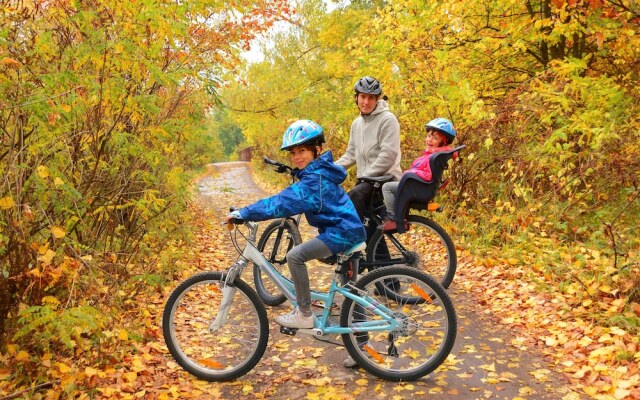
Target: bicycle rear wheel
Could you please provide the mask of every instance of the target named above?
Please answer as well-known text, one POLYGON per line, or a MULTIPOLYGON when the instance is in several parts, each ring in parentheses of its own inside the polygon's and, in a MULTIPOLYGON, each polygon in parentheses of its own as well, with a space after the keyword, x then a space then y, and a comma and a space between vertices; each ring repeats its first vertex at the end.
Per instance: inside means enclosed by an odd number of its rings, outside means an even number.
POLYGON ((258 363, 267 347, 269 328, 266 310, 254 290, 246 283, 238 278, 234 283, 235 292, 225 323, 216 329, 211 327, 219 312, 223 298, 223 289, 224 273, 215 271, 209 271, 197 274, 180 283, 169 296, 164 309, 162 325, 165 342, 171 354, 178 364, 188 372, 201 379, 209 381, 224 381, 234 379, 248 372, 258 363))
MULTIPOLYGON (((291 219, 285 219, 283 226, 281 218, 270 223, 263 232, 257 244, 257 249, 263 253, 267 259, 273 266, 277 270, 286 278, 291 279, 289 270, 286 261, 286 256, 289 250, 301 243, 301 237, 297 225, 291 219)), ((271 306, 277 306, 283 303, 286 299, 274 282, 264 274, 257 265, 254 265, 254 281, 257 293, 265 304, 271 306)))
MULTIPOLYGON (((450 237, 444 229, 433 220, 417 215, 409 215, 407 219, 408 229, 404 234, 392 233, 385 233, 378 228, 367 245, 367 265, 374 268, 379 266, 398 265, 405 265, 417 268, 434 277, 444 288, 448 288, 454 278, 457 266, 457 259, 455 247, 450 237), (389 251, 384 251, 385 244, 389 251)), ((393 289, 393 285, 387 284, 387 289, 393 289)))
POLYGON ((376 331, 364 332, 367 323, 382 319, 369 308, 364 308, 350 299, 345 299, 341 313, 340 325, 354 328, 354 333, 342 334, 342 339, 348 352, 355 361, 368 372, 381 378, 394 381, 416 380, 430 373, 443 363, 451 351, 456 338, 457 322, 453 304, 445 289, 431 277, 416 269, 403 266, 391 266, 377 269, 363 276, 355 285, 362 295, 366 296, 380 303, 392 311, 398 326, 391 331, 376 331), (411 304, 390 298, 384 294, 376 294, 378 285, 389 280, 397 280, 401 285, 401 297, 410 298, 417 296, 424 300, 411 304))

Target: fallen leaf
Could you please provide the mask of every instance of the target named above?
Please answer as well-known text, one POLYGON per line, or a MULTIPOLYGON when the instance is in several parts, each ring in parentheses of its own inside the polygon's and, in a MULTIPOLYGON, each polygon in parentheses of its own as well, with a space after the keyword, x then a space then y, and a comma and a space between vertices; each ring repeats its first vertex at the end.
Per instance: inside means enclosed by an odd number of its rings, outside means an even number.
POLYGON ((51 229, 52 235, 57 239, 62 238, 66 235, 65 230, 58 226, 53 226, 51 229))

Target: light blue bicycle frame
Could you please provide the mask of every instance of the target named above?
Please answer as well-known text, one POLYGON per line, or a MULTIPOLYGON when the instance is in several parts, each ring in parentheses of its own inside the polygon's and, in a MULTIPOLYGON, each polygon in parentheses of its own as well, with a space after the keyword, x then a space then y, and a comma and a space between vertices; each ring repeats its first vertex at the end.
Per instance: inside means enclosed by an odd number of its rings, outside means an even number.
MULTIPOLYGON (((311 291, 311 298, 323 302, 325 306, 321 317, 316 317, 318 321, 313 329, 298 329, 299 332, 320 336, 328 334, 341 334, 357 332, 384 331, 392 331, 399 325, 393 316, 393 312, 381 303, 365 294, 359 295, 352 293, 353 287, 345 286, 339 286, 335 274, 328 292, 311 291), (336 293, 352 300, 359 305, 381 317, 381 320, 353 322, 350 327, 344 327, 329 325, 327 323, 331 313, 331 309, 336 293)), ((295 290, 293 282, 282 275, 278 270, 274 268, 259 250, 254 246, 257 230, 257 223, 249 222, 245 224, 249 227, 250 232, 247 238, 247 243, 242 253, 242 258, 231 267, 228 272, 227 282, 241 275, 242 271, 249 261, 254 262, 273 281, 292 304, 296 306, 295 290)), ((233 292, 225 291, 219 313, 226 313, 225 304, 230 305, 230 300, 227 304, 225 297, 227 292, 233 297, 233 292)), ((348 258, 350 251, 338 255, 338 262, 344 257, 348 258)), ((226 319, 226 315, 222 318, 226 319)))

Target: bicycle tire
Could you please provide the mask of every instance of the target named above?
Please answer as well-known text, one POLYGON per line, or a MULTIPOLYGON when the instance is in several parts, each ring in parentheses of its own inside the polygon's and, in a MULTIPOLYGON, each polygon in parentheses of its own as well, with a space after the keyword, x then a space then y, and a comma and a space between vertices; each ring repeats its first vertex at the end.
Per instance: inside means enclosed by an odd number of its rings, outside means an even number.
POLYGON ((223 294, 222 290, 225 273, 216 271, 206 271, 192 276, 179 284, 171 293, 165 305, 162 324, 164 339, 168 349, 175 360, 186 371, 200 379, 208 381, 226 381, 235 379, 247 373, 259 362, 267 347, 269 332, 269 325, 266 310, 255 291, 244 281, 238 279, 233 283, 236 289, 226 322, 212 333, 209 326, 218 314, 223 294))
MULTIPOLYGON (((399 324, 393 331, 379 331, 363 332, 364 327, 357 324, 382 318, 372 311, 372 307, 364 308, 347 297, 342 306, 340 320, 341 326, 353 328, 353 332, 341 335, 346 348, 351 357, 368 372, 383 379, 394 381, 416 380, 432 372, 444 362, 452 350, 457 333, 457 319, 453 304, 445 289, 434 279, 425 273, 414 268, 403 266, 390 266, 377 269, 365 275, 355 283, 355 289, 391 309, 399 324), (400 281, 404 292, 412 291, 426 300, 412 304, 394 300, 383 294, 375 294, 378 284, 391 279, 400 281)), ((414 297, 406 292, 403 297, 414 297)))
MULTIPOLYGON (((257 244, 257 249, 264 254, 267 259, 283 276, 290 279, 290 275, 286 260, 286 255, 290 249, 302 243, 301 236, 297 224, 293 221, 287 218, 282 226, 282 219, 278 219, 271 222, 264 230, 257 244), (278 244, 278 248, 274 250, 274 244, 278 244)), ((254 264, 254 282, 256 290, 260 298, 266 305, 273 306, 278 306, 286 301, 285 295, 281 293, 280 289, 262 272, 258 266, 254 264)))
POLYGON ((375 269, 377 265, 408 265, 419 269, 434 277, 445 289, 449 287, 454 278, 457 267, 457 257, 454 243, 444 228, 431 219, 418 215, 409 215, 407 219, 410 228, 403 234, 393 233, 385 233, 378 228, 372 236, 367 247, 367 265, 370 270, 375 269), (377 249, 385 242, 388 249, 388 256, 377 249), (410 253, 404 254, 394 241, 399 243, 410 253), (390 256, 390 260, 386 258, 390 256))

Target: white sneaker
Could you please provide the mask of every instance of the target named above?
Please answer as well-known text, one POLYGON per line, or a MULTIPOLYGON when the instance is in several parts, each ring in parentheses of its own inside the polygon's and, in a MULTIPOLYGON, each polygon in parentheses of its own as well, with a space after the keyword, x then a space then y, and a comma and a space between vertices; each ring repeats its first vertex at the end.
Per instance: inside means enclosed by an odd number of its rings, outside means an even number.
POLYGON ((313 315, 309 316, 304 316, 300 310, 297 307, 288 314, 281 315, 275 318, 275 322, 280 325, 286 327, 290 328, 303 329, 309 329, 314 327, 315 319, 313 315))

